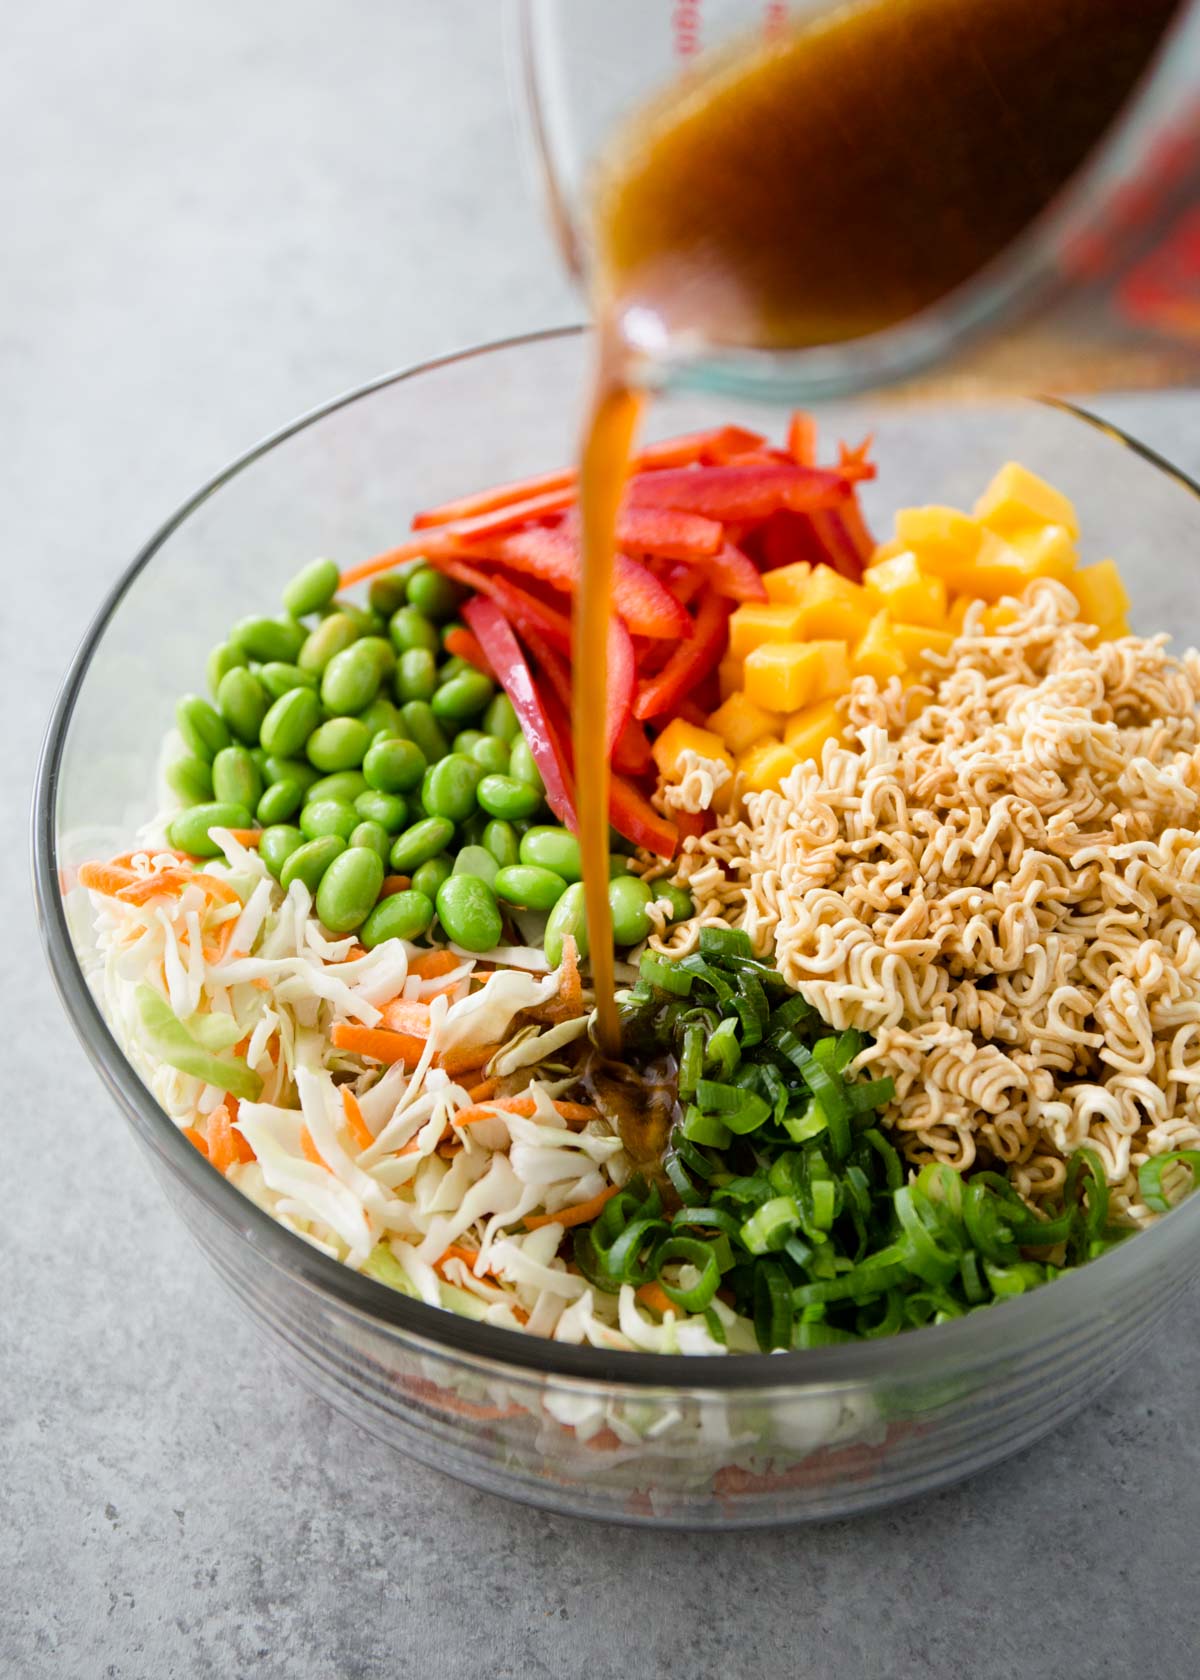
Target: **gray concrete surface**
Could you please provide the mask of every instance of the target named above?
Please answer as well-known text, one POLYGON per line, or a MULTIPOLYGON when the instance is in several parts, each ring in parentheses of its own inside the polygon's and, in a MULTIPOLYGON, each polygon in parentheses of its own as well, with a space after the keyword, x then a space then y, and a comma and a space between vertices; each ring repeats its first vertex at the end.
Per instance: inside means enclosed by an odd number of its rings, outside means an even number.
MULTIPOLYGON (((503 1505, 393 1457, 292 1384, 269 1359, 174 1224, 63 1021, 37 951, 27 886, 25 820, 33 757, 58 676, 100 593, 162 515, 228 457, 295 412, 392 364, 576 314, 521 175, 503 90, 497 10, 491 0, 209 1, 198 7, 46 0, 5 12, 0 70, 0 517, 4 924, 0 973, 4 1101, 0 1132, 0 1674, 17 1680, 245 1675, 450 1680, 470 1675, 626 1680, 788 1675, 803 1680, 1126 1680, 1184 1680, 1197 1672, 1200 1512, 1200 1301, 1193 1298, 1133 1370, 1075 1422, 1012 1465, 915 1507, 820 1531, 708 1539, 588 1527, 503 1505)), ((1122 415, 1191 469, 1200 469, 1200 405, 1169 399, 1120 404, 1122 415)))

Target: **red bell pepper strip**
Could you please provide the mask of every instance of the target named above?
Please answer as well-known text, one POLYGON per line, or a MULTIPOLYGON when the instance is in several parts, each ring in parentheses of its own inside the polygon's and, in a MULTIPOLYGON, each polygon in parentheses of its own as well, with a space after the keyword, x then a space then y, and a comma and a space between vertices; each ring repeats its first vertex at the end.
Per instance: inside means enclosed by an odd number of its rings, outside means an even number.
POLYGON ((547 720, 546 713, 531 672, 510 625, 496 602, 478 595, 462 605, 463 618, 477 637, 497 677, 513 706, 531 753, 545 784, 547 801, 560 820, 573 829, 576 824, 573 803, 568 790, 566 774, 547 720))
POLYGON ((843 521, 840 510, 816 510, 809 516, 813 530, 821 546, 825 562, 842 575, 855 582, 861 580, 863 563, 843 521))
POLYGON ((718 664, 727 642, 727 622, 731 609, 731 603, 710 589, 703 595, 696 618, 693 638, 676 649, 660 673, 641 683, 633 708, 634 716, 640 720, 652 718, 674 708, 718 664))
MULTIPOLYGON (((581 576, 582 560, 578 541, 563 528, 536 528, 506 533, 471 551, 471 558, 479 563, 493 562, 529 574, 569 594, 574 594, 581 576)), ((686 613, 648 568, 620 553, 615 557, 612 594, 613 605, 632 634, 674 638, 690 635, 691 624, 686 613)))
POLYGON ((787 433, 787 448, 792 458, 798 465, 811 466, 815 465, 817 429, 814 417, 805 411, 797 410, 790 417, 787 433))
POLYGON ((686 608, 704 586, 706 579, 706 573, 699 564, 680 564, 671 566, 661 576, 660 580, 680 605, 686 608))
POLYGON ((663 817, 634 785, 618 773, 611 776, 610 821, 613 827, 628 840, 664 858, 672 858, 678 846, 678 830, 674 823, 663 817))
POLYGON ((617 514, 616 541, 619 548, 667 559, 690 561, 716 554, 724 542, 724 532, 720 522, 669 508, 626 506, 617 514))
POLYGON ((478 640, 473 633, 461 627, 455 626, 447 631, 444 638, 444 647, 449 654, 464 659, 491 678, 495 674, 478 640))
POLYGON ((718 553, 701 563, 698 568, 719 594, 740 602, 765 601, 768 597, 759 572, 751 559, 732 543, 726 543, 718 553))
POLYGON ((845 530, 847 538, 857 554, 861 566, 866 567, 877 545, 874 537, 864 519, 857 496, 852 496, 838 511, 838 516, 845 530))
POLYGON ((606 653, 607 670, 605 721, 605 750, 611 760, 617 742, 630 716, 636 684, 635 656, 630 633, 619 617, 612 615, 609 622, 606 653))
POLYGON ((676 469, 634 476, 629 482, 628 499, 631 504, 675 508, 720 521, 764 518, 783 507, 804 511, 836 505, 849 494, 849 481, 838 472, 775 463, 766 465, 726 466, 676 469))
POLYGON ((844 476, 853 480, 872 479, 876 476, 876 467, 868 457, 874 441, 873 434, 869 434, 859 445, 851 447, 839 442, 839 454, 838 471, 844 476))
POLYGON ((564 715, 569 716, 572 692, 570 668, 565 657, 549 644, 531 625, 521 627, 519 637, 531 656, 536 669, 539 692, 545 701, 552 692, 561 705, 564 715))
POLYGON ((531 624, 558 652, 569 654, 571 643, 570 622, 566 615, 550 606, 501 575, 482 572, 456 558, 440 555, 428 557, 431 566, 496 602, 508 622, 518 631, 531 624))
POLYGON ((650 773, 654 769, 651 745, 644 726, 630 715, 627 719, 613 749, 612 758, 613 769, 621 775, 636 778, 650 773))
POLYGON ((681 810, 676 813, 675 820, 681 839, 698 838, 708 831, 713 822, 713 814, 709 811, 692 812, 681 810))

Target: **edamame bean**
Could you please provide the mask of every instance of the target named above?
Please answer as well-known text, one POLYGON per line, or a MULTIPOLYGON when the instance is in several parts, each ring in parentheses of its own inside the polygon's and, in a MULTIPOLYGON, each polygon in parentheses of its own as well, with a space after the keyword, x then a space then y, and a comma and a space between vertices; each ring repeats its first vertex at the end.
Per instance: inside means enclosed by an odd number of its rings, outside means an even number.
POLYGON ((328 799, 310 800, 304 806, 300 814, 299 825, 306 838, 313 839, 334 835, 347 842, 361 819, 354 806, 343 801, 328 799))
POLYGON ((239 667, 245 667, 248 663, 248 657, 244 650, 227 641, 216 645, 210 652, 206 665, 206 679, 211 693, 216 696, 221 680, 229 670, 239 667))
POLYGON ((479 805, 491 815, 511 822, 530 818, 542 803, 541 794, 527 783, 505 774, 484 775, 476 791, 479 805))
POLYGON ((500 819, 492 819, 483 827, 482 844, 486 847, 502 868, 516 865, 519 860, 519 837, 511 823, 500 819))
POLYGON ((319 779, 319 773, 305 760, 265 754, 261 768, 261 772, 265 783, 270 784, 283 781, 291 781, 300 786, 302 792, 307 792, 319 779))
POLYGON ((172 846, 193 856, 208 857, 220 855, 221 847, 210 837, 209 830, 214 827, 234 829, 249 828, 252 823, 251 813, 246 807, 235 803, 210 802, 195 805, 175 817, 169 825, 168 836, 172 846))
POLYGON ((215 756, 212 767, 212 781, 215 800, 222 803, 239 805, 251 810, 255 809, 262 792, 261 777, 247 749, 239 745, 232 745, 223 749, 215 756))
POLYGON ((540 793, 544 792, 544 783, 534 758, 523 735, 519 735, 513 742, 510 754, 509 775, 534 788, 540 793))
POLYGON ((452 617, 467 593, 459 584, 430 567, 420 566, 411 572, 407 580, 407 601, 431 620, 439 620, 452 617))
POLYGON ((385 635, 388 621, 372 608, 345 601, 336 601, 332 604, 334 609, 346 615, 357 625, 361 636, 377 637, 385 635))
POLYGON ((421 800, 430 816, 446 818, 455 823, 464 822, 476 809, 476 789, 482 777, 480 767, 468 756, 451 753, 427 768, 421 783, 421 800))
POLYGON ((399 713, 393 702, 380 694, 366 709, 359 714, 360 720, 369 730, 373 740, 381 733, 393 738, 399 734, 400 726, 399 713))
POLYGON ((279 661, 290 662, 295 660, 306 639, 306 630, 291 617, 275 618, 258 615, 251 615, 240 620, 231 628, 229 640, 244 650, 251 659, 263 662, 279 661))
POLYGON ((577 956, 581 961, 589 953, 584 902, 584 890, 581 882, 575 882, 567 887, 551 911, 547 921, 544 938, 544 949, 547 960, 552 968, 557 968, 562 960, 564 939, 568 934, 575 938, 577 956))
POLYGON ((368 599, 371 609, 386 621, 407 601, 407 575, 399 571, 378 575, 371 580, 368 590, 368 599))
POLYGON ((459 731, 453 741, 453 751, 471 756, 477 744, 486 738, 481 730, 470 728, 459 731))
POLYGON ((260 735, 261 743, 270 755, 277 758, 293 758, 302 752, 308 739, 320 722, 321 708, 318 696, 312 689, 301 687, 290 691, 272 703, 262 721, 260 735))
POLYGON ((629 857, 615 853, 610 853, 608 860, 608 876, 610 880, 630 873, 630 869, 632 861, 629 857))
POLYGON ((498 898, 519 908, 540 912, 551 911, 567 889, 567 883, 552 871, 532 865, 515 864, 499 870, 493 882, 494 891, 498 898))
POLYGON ((459 839, 461 844, 483 845, 483 838, 489 819, 486 813, 476 809, 464 822, 459 825, 459 839))
POLYGON ((356 811, 361 819, 377 822, 393 835, 403 829, 408 819, 409 811, 407 801, 398 795, 387 794, 368 788, 359 794, 354 801, 356 811))
POLYGON ((652 900, 667 899, 671 905, 669 921, 673 923, 690 917, 694 914, 695 906, 692 897, 686 890, 667 880, 659 880, 652 883, 652 900))
POLYGON ((610 879, 608 893, 615 945, 626 947, 636 945, 648 936, 652 925, 646 909, 653 897, 650 887, 637 876, 625 874, 610 879))
POLYGON ((372 644, 378 645, 374 638, 364 638, 333 656, 326 666, 321 679, 321 700, 327 711, 336 715, 351 715, 360 713, 376 698, 383 675, 379 657, 372 644))
POLYGON ((317 688, 317 677, 312 673, 304 670, 295 663, 272 661, 261 666, 257 674, 260 682, 272 700, 277 699, 297 687, 317 688))
POLYGON ((394 872, 411 874, 414 869, 445 850, 454 836, 454 823, 442 817, 428 816, 402 832, 393 843, 390 856, 390 867, 394 872))
POLYGON ((305 791, 298 783, 291 781, 277 781, 267 787, 259 799, 255 812, 258 823, 265 828, 284 824, 302 805, 305 791))
POLYGON ((436 900, 437 914, 449 939, 468 950, 481 953, 493 949, 501 938, 503 924, 501 914, 490 886, 476 874, 461 873, 451 875, 439 889, 436 900))
POLYGON ((259 741, 261 727, 270 703, 267 691, 257 677, 247 669, 234 667, 223 677, 217 691, 217 704, 223 718, 232 732, 244 742, 255 744, 259 741))
POLYGON ((428 897, 432 904, 442 883, 453 873, 453 860, 449 854, 441 853, 420 865, 411 873, 412 888, 428 897))
POLYGON ((436 690, 438 683, 437 667, 434 654, 427 648, 420 647, 404 650, 397 662, 394 683, 396 698, 401 704, 415 700, 428 701, 436 690))
POLYGON ((309 799, 336 799, 350 804, 369 788, 365 778, 359 770, 346 770, 325 775, 313 781, 307 791, 309 799))
POLYGON ((453 723, 477 716, 489 702, 495 691, 495 685, 484 673, 472 668, 442 682, 430 701, 431 708, 439 721, 453 723))
POLYGON ((187 755, 174 760, 165 767, 164 776, 168 785, 184 803, 190 805, 212 800, 213 794, 211 770, 204 760, 193 755, 187 755))
POLYGON ((519 852, 521 862, 549 869, 569 882, 579 882, 583 878, 578 840, 564 828, 548 825, 539 825, 529 829, 520 841, 519 852))
POLYGON ((286 612, 296 619, 318 612, 326 606, 336 593, 339 581, 339 571, 335 562, 326 558, 319 558, 312 561, 293 577, 282 592, 282 603, 286 612))
POLYGON ((484 880, 490 887, 494 882, 499 866, 490 852, 482 845, 470 844, 460 849, 455 860, 452 873, 457 874, 470 874, 484 880))
POLYGON ((259 856, 273 877, 278 881, 283 867, 288 858, 304 844, 304 838, 298 827, 284 823, 275 823, 264 828, 259 845, 259 856))
POLYGON ((292 851, 284 861, 279 876, 279 884, 286 891, 294 880, 301 880, 311 894, 315 894, 322 878, 329 865, 346 850, 346 842, 341 835, 327 834, 311 840, 292 851))
POLYGON ((446 756, 450 748, 445 734, 426 701, 415 700, 403 704, 400 710, 401 727, 406 738, 415 741, 429 765, 446 756))
POLYGON ((382 862, 387 862, 391 845, 391 837, 387 829, 377 821, 370 819, 360 821, 349 837, 349 846, 352 848, 365 846, 377 852, 382 862))
POLYGON ((398 609, 389 619, 388 632, 391 640, 398 653, 414 648, 424 648, 434 654, 439 648, 439 640, 436 627, 426 616, 413 606, 407 605, 398 609))
POLYGON ((329 614, 309 633, 296 657, 296 663, 304 670, 320 676, 335 655, 351 646, 364 633, 361 624, 346 611, 336 611, 329 614))
POLYGON ((401 737, 372 743, 363 761, 363 773, 370 787, 385 793, 405 793, 420 783, 428 767, 425 757, 415 742, 401 737))
POLYGON ((384 878, 384 863, 375 848, 351 845, 332 861, 324 873, 317 889, 315 907, 320 921, 333 933, 347 933, 359 927, 375 905, 384 878))
POLYGON ((484 734, 472 747, 469 756, 473 757, 486 774, 507 774, 510 757, 509 745, 498 737, 484 734))
POLYGON ((218 751, 230 744, 229 731, 222 717, 200 696, 188 693, 179 700, 176 707, 176 724, 185 744, 192 755, 210 764, 218 751))
POLYGON ((359 931, 359 941, 369 951, 386 939, 397 938, 412 941, 424 935, 432 922, 435 911, 435 904, 425 893, 415 890, 404 890, 390 895, 380 900, 371 911, 359 931))
POLYGON ((500 692, 493 698, 484 714, 482 726, 488 733, 501 739, 510 746, 520 735, 520 725, 508 695, 500 692))
POLYGON ((470 662, 461 656, 455 655, 447 659, 439 669, 439 685, 449 681, 461 674, 476 669, 470 662))
POLYGON ((310 762, 325 773, 348 770, 360 766, 370 743, 370 733, 358 719, 350 716, 339 716, 328 720, 317 727, 307 739, 305 749, 310 762))

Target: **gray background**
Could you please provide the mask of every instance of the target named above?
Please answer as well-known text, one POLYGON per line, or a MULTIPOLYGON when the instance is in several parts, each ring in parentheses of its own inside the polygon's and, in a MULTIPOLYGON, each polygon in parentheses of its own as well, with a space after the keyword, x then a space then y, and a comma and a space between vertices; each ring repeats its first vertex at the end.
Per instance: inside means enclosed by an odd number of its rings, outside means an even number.
MULTIPOLYGON (((3 1078, 0 1365, 0 1674, 12 1676, 523 1676, 838 1676, 1183 1680, 1197 1671, 1200 1519, 1200 1303, 1193 1297, 1140 1363, 1078 1420, 1010 1466, 913 1507, 815 1531, 708 1539, 584 1526, 507 1506, 391 1456, 296 1387, 268 1358, 171 1220, 59 1013, 36 946, 27 883, 25 818, 34 755, 57 680, 100 595, 162 515, 231 456, 295 413, 386 368, 477 340, 576 317, 522 172, 505 99, 498 12, 491 0, 207 1, 201 6, 48 0, 6 10, 0 83, 0 533, 4 804, 3 1078)), ((1188 397, 1112 404, 1112 410, 1192 471, 1200 469, 1200 408, 1188 397)))

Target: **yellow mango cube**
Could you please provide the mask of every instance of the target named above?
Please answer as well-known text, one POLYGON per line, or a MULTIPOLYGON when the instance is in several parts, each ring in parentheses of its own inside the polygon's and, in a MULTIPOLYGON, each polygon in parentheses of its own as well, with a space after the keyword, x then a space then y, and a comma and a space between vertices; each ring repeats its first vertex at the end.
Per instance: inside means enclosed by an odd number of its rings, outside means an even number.
POLYGON ((936 506, 903 509, 895 515, 897 535, 916 556, 922 573, 940 578, 952 592, 970 593, 967 576, 983 540, 983 527, 976 521, 955 509, 936 506))
POLYGON ((989 602, 995 602, 1005 596, 1020 596, 1029 583, 1037 577, 1031 562, 1023 552, 989 529, 983 532, 983 539, 974 560, 959 573, 964 593, 989 602))
POLYGON ((808 562, 800 561, 762 573, 762 581, 770 602, 784 604, 801 600, 813 568, 808 562))
POLYGON ((872 617, 882 603, 873 590, 853 582, 827 566, 819 566, 814 571, 804 591, 801 606, 801 634, 813 640, 828 639, 856 642, 864 633, 872 617))
POLYGON ((954 596, 950 604, 946 617, 946 627, 956 635, 962 634, 967 611, 972 604, 972 597, 965 595, 954 596))
POLYGON ((770 738, 756 744, 738 758, 738 768, 745 779, 746 788, 753 792, 761 792, 778 786, 798 763, 797 755, 778 739, 770 738))
POLYGON ((1081 619, 1099 626, 1125 619, 1131 603, 1114 560, 1107 559, 1080 569, 1071 577, 1069 586, 1079 602, 1081 619))
POLYGON ((653 743, 652 754, 660 774, 670 779, 680 774, 680 760, 684 752, 691 751, 703 758, 718 760, 733 770, 735 761, 718 734, 677 717, 671 721, 653 743))
POLYGON ((1116 640, 1132 634, 1130 626, 1124 617, 1099 627, 1098 632, 1098 640, 1102 642, 1116 640))
POLYGON ((789 718, 785 730, 785 744, 795 755, 799 761, 812 760, 819 762, 825 741, 832 738, 841 741, 841 723, 836 699, 826 699, 818 704, 802 709, 789 718))
POLYGON ((768 603, 747 603, 738 607, 730 616, 728 653, 732 657, 744 660, 755 649, 764 644, 795 642, 801 638, 803 608, 798 602, 768 603))
POLYGON ((744 660, 727 657, 718 665, 718 690, 722 700, 728 699, 732 694, 744 690, 744 660))
POLYGON ((912 625, 892 622, 891 629, 892 636, 907 665, 914 669, 928 663, 927 654, 942 655, 948 652, 954 640, 954 632, 948 629, 912 625))
POLYGON ((1007 533, 1004 539, 1024 557, 1032 576, 1053 578, 1058 581, 1066 581, 1079 563, 1076 543, 1065 525, 1047 524, 1007 533))
POLYGON ((870 568, 870 586, 879 593, 892 617, 908 623, 939 625, 943 623, 947 608, 947 588, 943 580, 922 571, 915 552, 904 550, 870 568))
POLYGON ((885 608, 874 617, 855 649, 852 658, 852 671, 854 676, 863 675, 872 676, 881 684, 906 670, 906 660, 892 632, 889 614, 885 608))
POLYGON ((982 615, 983 630, 985 634, 994 635, 1015 622, 1019 615, 1017 609, 1010 605, 1002 603, 986 607, 982 615))
POLYGON ((708 719, 709 728, 718 734, 735 756, 739 756, 764 737, 779 734, 782 722, 781 716, 758 705, 743 692, 736 692, 729 695, 722 704, 708 719))
POLYGON ((850 672, 845 643, 813 642, 788 643, 763 643, 747 657, 745 669, 745 692, 754 703, 769 711, 791 712, 828 692, 842 691, 849 686, 850 672))
POLYGON ((867 569, 872 570, 878 565, 905 551, 905 545, 894 538, 876 546, 867 564, 867 569))
POLYGON ((1079 528, 1074 506, 1061 492, 1017 462, 1007 462, 996 474, 974 506, 975 518, 998 534, 1005 535, 1033 525, 1063 525, 1074 542, 1078 540, 1079 528))

